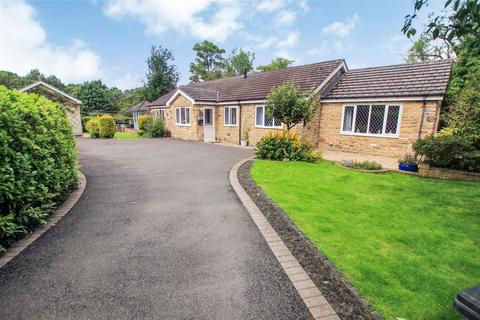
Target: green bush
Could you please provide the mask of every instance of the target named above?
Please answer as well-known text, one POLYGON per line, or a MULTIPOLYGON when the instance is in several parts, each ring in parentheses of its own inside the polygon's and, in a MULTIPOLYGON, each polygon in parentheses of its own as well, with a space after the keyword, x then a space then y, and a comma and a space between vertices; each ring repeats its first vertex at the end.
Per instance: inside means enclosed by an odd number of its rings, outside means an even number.
POLYGON ((110 115, 103 115, 98 117, 99 123, 99 134, 101 138, 113 138, 115 134, 116 129, 115 128, 115 122, 112 116, 110 115))
POLYGON ((346 167, 354 169, 365 170, 380 170, 383 168, 381 164, 375 161, 367 161, 369 160, 361 161, 350 160, 346 160, 341 164, 346 167))
POLYGON ((146 132, 150 130, 153 124, 154 120, 154 119, 151 115, 145 114, 138 116, 138 128, 143 131, 146 132))
POLYGON ((42 96, 9 90, 0 85, 0 238, 0 251, 37 224, 44 222, 47 215, 71 193, 76 188, 78 180, 77 169, 77 152, 71 126, 62 107, 42 96))
POLYGON ((256 154, 257 158, 262 159, 285 161, 300 161, 315 162, 320 159, 320 154, 314 151, 314 146, 307 143, 302 143, 300 139, 296 133, 292 132, 280 131, 282 132, 270 133, 264 136, 257 144, 257 150, 256 154))
POLYGON ((86 125, 88 121, 92 118, 94 117, 92 116, 90 116, 86 115, 81 117, 82 129, 83 132, 88 132, 86 125))
POLYGON ((153 123, 149 129, 149 130, 144 132, 143 135, 146 137, 154 137, 152 138, 160 137, 164 137, 166 134, 165 122, 164 119, 159 118, 155 119, 154 119, 153 123))
POLYGON ((439 136, 429 136, 418 140, 413 144, 413 148, 418 155, 429 161, 432 166, 467 171, 480 172, 480 148, 471 139, 456 135, 441 135, 439 136))
POLYGON ((91 138, 99 138, 100 136, 99 125, 99 121, 98 117, 92 117, 94 118, 90 118, 86 124, 86 129, 88 133, 89 133, 91 138))
POLYGON ((92 118, 87 122, 86 127, 89 133, 91 138, 112 138, 115 134, 115 121, 111 115, 103 115, 92 118))

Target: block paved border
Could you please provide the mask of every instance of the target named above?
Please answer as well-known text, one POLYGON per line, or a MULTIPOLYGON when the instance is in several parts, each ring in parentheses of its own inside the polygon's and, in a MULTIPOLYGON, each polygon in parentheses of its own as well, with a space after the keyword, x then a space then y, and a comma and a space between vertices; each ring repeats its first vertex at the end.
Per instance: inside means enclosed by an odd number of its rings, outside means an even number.
POLYGON ((78 186, 61 206, 50 215, 47 223, 36 228, 34 232, 30 233, 7 249, 4 255, 0 259, 0 269, 17 256, 21 252, 32 243, 37 239, 45 232, 52 227, 56 225, 58 221, 62 218, 69 212, 79 199, 83 193, 86 185, 86 178, 84 174, 79 170, 79 182, 78 186))
POLYGON ((272 251, 307 307, 314 319, 329 320, 335 320, 340 319, 334 310, 296 259, 292 254, 265 217, 240 184, 237 176, 238 170, 243 164, 253 159, 253 156, 237 163, 231 170, 229 175, 230 183, 257 226, 272 251))

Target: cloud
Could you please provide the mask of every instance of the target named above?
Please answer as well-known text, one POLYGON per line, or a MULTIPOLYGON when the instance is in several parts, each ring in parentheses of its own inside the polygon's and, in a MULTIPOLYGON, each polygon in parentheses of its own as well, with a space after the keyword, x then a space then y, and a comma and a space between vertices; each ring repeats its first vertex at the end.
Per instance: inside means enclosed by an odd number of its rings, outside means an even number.
POLYGON ((2 46, 0 52, 0 68, 21 74, 25 74, 30 70, 36 68, 46 74, 53 74, 66 82, 79 82, 101 76, 100 65, 100 57, 95 53, 81 40, 75 40, 68 45, 59 45, 51 43, 47 40, 47 35, 44 29, 36 19, 36 11, 23 0, 17 1, 0 1, 0 42, 2 46))
POLYGON ((282 48, 288 48, 292 47, 297 44, 300 37, 300 32, 296 31, 292 32, 290 32, 285 39, 279 41, 277 45, 277 47, 282 48))
POLYGON ((235 1, 223 0, 201 0, 191 1, 187 0, 165 1, 137 0, 110 0, 104 10, 106 15, 114 19, 131 18, 139 19, 145 26, 148 33, 159 35, 171 30, 184 34, 188 33, 203 39, 205 38, 221 42, 234 32, 242 28, 242 26, 238 19, 242 11, 240 3, 235 1))
POLYGON ((402 55, 406 54, 411 45, 411 42, 403 35, 395 35, 387 39, 384 39, 382 44, 381 45, 381 49, 391 54, 398 55, 402 55))
POLYGON ((280 9, 285 6, 287 1, 283 0, 263 0, 258 4, 257 9, 263 11, 272 12, 277 10, 280 9))
POLYGON ((360 21, 359 15, 355 14, 351 17, 347 18, 345 22, 342 22, 338 21, 328 25, 323 28, 322 27, 322 32, 326 34, 332 34, 336 35, 340 37, 344 37, 348 36, 355 27, 360 21))
POLYGON ((275 19, 274 20, 274 24, 277 26, 289 26, 293 24, 295 22, 296 18, 296 13, 292 11, 282 10, 277 14, 275 19))
POLYGON ((313 48, 309 50, 304 54, 307 56, 314 57, 318 57, 325 56, 331 53, 331 47, 329 43, 325 40, 324 40, 319 47, 313 48))

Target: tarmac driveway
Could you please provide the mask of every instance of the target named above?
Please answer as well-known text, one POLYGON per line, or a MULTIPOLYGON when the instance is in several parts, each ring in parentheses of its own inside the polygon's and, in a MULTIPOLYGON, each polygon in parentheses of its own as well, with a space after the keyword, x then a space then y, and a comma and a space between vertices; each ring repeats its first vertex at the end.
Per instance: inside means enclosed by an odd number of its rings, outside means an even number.
POLYGON ((79 139, 80 162, 87 179, 86 190, 71 212, 0 271, 0 319, 301 319, 310 318, 307 309, 246 211, 229 185, 228 170, 238 161, 252 155, 251 151, 240 148, 167 139, 118 140, 101 140, 79 139))

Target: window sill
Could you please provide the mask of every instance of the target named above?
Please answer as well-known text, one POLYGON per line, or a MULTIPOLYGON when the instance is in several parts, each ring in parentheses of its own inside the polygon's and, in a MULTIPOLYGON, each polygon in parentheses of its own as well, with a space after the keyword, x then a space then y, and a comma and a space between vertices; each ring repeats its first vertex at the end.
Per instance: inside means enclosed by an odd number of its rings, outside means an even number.
POLYGON ((192 125, 190 124, 178 124, 177 122, 176 126, 185 127, 189 127, 192 125))
POLYGON ((238 127, 238 125, 230 125, 224 124, 225 127, 238 127))
POLYGON ((392 135, 376 134, 361 133, 347 132, 340 132, 341 135, 357 136, 364 137, 384 138, 394 139, 398 139, 399 138, 399 134, 392 135))
POLYGON ((264 129, 272 129, 279 130, 283 129, 283 126, 280 126, 276 127, 278 126, 273 127, 265 126, 259 126, 255 125, 255 128, 264 129))

